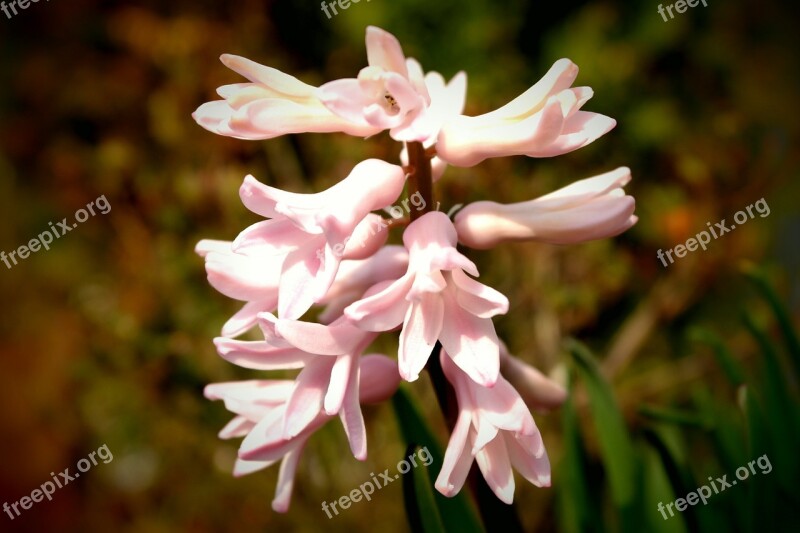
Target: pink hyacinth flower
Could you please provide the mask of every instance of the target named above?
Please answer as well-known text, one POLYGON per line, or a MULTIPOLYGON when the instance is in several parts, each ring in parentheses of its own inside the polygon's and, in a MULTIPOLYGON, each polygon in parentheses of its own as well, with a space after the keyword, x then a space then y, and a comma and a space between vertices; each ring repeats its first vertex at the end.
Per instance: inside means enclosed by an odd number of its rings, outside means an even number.
POLYGON ((322 85, 318 92, 320 100, 335 114, 350 122, 378 128, 382 130, 389 129, 392 138, 399 141, 427 141, 435 138, 446 118, 459 113, 464 101, 466 88, 466 76, 462 73, 457 74, 448 86, 437 73, 424 74, 417 60, 406 59, 399 41, 391 34, 377 27, 369 26, 366 32, 366 46, 369 66, 362 69, 357 78, 336 80, 322 85))
MULTIPOLYGON (((238 477, 266 468, 282 459, 275 496, 271 506, 277 512, 288 512, 296 469, 303 449, 309 436, 333 417, 322 412, 299 434, 288 439, 283 436, 283 422, 291 396, 296 387, 292 380, 253 380, 249 381, 211 384, 205 388, 205 396, 210 400, 223 399, 226 407, 236 415, 219 433, 220 438, 227 439, 245 436, 245 440, 257 440, 262 449, 258 459, 237 459, 234 468, 234 475, 238 477)), ((399 381, 395 363, 389 358, 379 355, 368 355, 360 358, 359 365, 361 380, 358 393, 360 403, 377 403, 386 400, 396 391, 399 381)))
POLYGON ((404 276, 356 302, 345 309, 345 315, 361 328, 372 331, 387 331, 403 324, 399 348, 399 368, 401 376, 410 382, 417 379, 438 339, 456 363, 478 383, 490 387, 497 381, 499 370, 499 353, 498 340, 491 317, 508 311, 508 298, 468 276, 463 271, 475 276, 479 275, 476 266, 456 250, 456 231, 448 216, 439 212, 430 212, 411 223, 404 232, 403 240, 409 252, 409 268, 404 276))
POLYGON ((435 484, 437 490, 446 496, 453 496, 462 488, 473 461, 477 462, 486 482, 500 500, 508 504, 512 504, 515 485, 512 467, 533 484, 540 487, 549 486, 551 481, 549 461, 541 435, 526 405, 515 389, 501 376, 493 388, 482 387, 468 376, 443 352, 440 357, 445 376, 455 389, 460 413, 448 444, 441 470, 435 484))
POLYGON ((613 171, 575 182, 570 185, 534 200, 511 204, 503 204, 487 201, 474 202, 462 209, 455 218, 459 241, 466 246, 479 249, 491 248, 502 242, 529 240, 554 244, 572 244, 616 236, 633 226, 639 219, 633 214, 635 207, 634 197, 625 194, 623 188, 631 179, 630 168, 621 167, 613 171))
MULTIPOLYGON (((283 432, 284 438, 292 438, 303 432, 316 418, 320 412, 330 415, 341 414, 354 455, 361 460, 366 456, 366 434, 356 392, 358 388, 358 360, 365 348, 373 341, 377 334, 360 330, 342 318, 328 325, 277 319, 270 313, 260 316, 260 324, 265 337, 265 341, 243 341, 219 337, 214 342, 221 357, 241 367, 259 370, 302 369, 295 382, 295 386, 287 402, 283 432)), ((268 445, 243 446, 243 453, 256 456, 268 445)))
POLYGON ((408 253, 403 246, 393 245, 388 245, 383 247, 370 257, 366 259, 356 260, 347 260, 342 262, 335 280, 328 292, 318 303, 325 306, 318 318, 321 323, 329 323, 342 315, 346 307, 361 298, 369 288, 380 282, 399 278, 406 272, 408 265, 408 253))
POLYGON ((258 64, 242 57, 227 54, 220 57, 223 64, 248 79, 251 83, 238 83, 219 87, 217 93, 225 99, 204 103, 192 115, 198 124, 208 130, 221 135, 250 140, 268 139, 287 134, 309 132, 343 132, 354 136, 367 137, 381 130, 362 121, 352 122, 332 113, 322 103, 317 96, 318 89, 276 69, 258 64))
POLYGON ((265 258, 249 257, 233 252, 231 241, 200 240, 195 249, 196 253, 204 258, 209 283, 222 294, 234 299, 247 302, 241 310, 225 323, 222 329, 222 335, 228 337, 238 336, 256 325, 258 312, 273 312, 278 306, 278 284, 280 276, 280 264, 265 258))
POLYGON ((256 257, 272 256, 275 261, 282 261, 279 288, 278 308, 279 316, 292 319, 298 318, 314 304, 323 298, 333 282, 343 258, 362 258, 375 252, 385 241, 388 234, 375 220, 381 218, 369 212, 388 206, 398 198, 404 186, 405 176, 401 167, 374 158, 357 164, 348 177, 326 190, 315 194, 299 194, 287 192, 262 184, 250 175, 246 177, 240 189, 240 198, 248 209, 271 220, 259 222, 244 230, 233 243, 233 250, 244 255, 256 257))
POLYGON ((437 153, 441 159, 456 166, 471 167, 488 158, 516 155, 525 155, 531 157, 551 157, 575 150, 592 142, 613 128, 617 121, 603 115, 579 110, 593 94, 589 87, 570 87, 578 75, 578 67, 568 59, 561 59, 555 63, 544 77, 524 93, 497 110, 475 117, 460 116, 446 123, 439 134, 437 145, 437 153))

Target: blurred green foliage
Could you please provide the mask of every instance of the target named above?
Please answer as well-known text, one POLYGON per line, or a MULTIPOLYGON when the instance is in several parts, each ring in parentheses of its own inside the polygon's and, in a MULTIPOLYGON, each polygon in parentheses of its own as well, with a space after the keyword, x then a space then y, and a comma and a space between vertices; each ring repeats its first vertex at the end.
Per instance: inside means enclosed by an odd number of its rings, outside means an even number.
MULTIPOLYGON (((328 21, 316 2, 123 2, 80 0, 35 4, 11 20, 0 17, 0 203, 7 223, 0 225, 0 250, 10 251, 102 194, 113 207, 10 270, 0 264, 0 289, 7 307, 0 324, 1 500, 15 501, 105 442, 115 457, 12 522, 3 516, 2 529, 88 531, 228 531, 407 530, 399 485, 329 521, 319 507, 401 459, 406 449, 388 404, 366 409, 370 456, 364 464, 349 458, 343 432, 332 423, 311 440, 302 460, 289 515, 278 515, 269 510, 278 468, 239 479, 229 476, 237 444, 215 438, 229 414, 200 395, 207 382, 255 377, 217 358, 210 340, 237 305, 212 291, 192 247, 202 237, 230 239, 257 218, 242 207, 236 191, 245 173, 288 190, 307 192, 329 186, 366 156, 395 161, 400 148, 384 134, 368 141, 336 135, 305 135, 248 143, 214 136, 195 125, 189 114, 220 85, 239 81, 216 60, 221 53, 238 53, 316 84, 356 73, 365 63, 363 28, 373 23, 393 32, 424 67, 450 76, 463 69, 469 76, 467 114, 479 114, 500 106, 530 86, 560 57, 570 57, 582 68, 577 84, 592 86, 596 95, 585 107, 617 118, 618 128, 581 151, 550 160, 501 159, 469 169, 450 169, 435 189, 443 209, 472 200, 521 201, 624 164, 631 167, 640 223, 620 238, 577 246, 513 245, 472 255, 486 283, 511 296, 511 311, 495 323, 512 352, 563 380, 583 360, 574 395, 560 412, 536 416, 554 465, 554 491, 517 483, 516 509, 526 530, 615 530, 630 520, 660 520, 652 502, 672 494, 678 480, 691 490, 707 476, 729 471, 758 455, 756 442, 778 447, 796 412, 796 380, 786 379, 786 391, 774 390, 776 367, 768 366, 777 334, 797 323, 800 294, 798 116, 797 6, 780 0, 713 2, 663 23, 654 2, 611 0, 554 2, 421 0, 359 2, 328 21), (772 210, 665 269, 655 257, 656 249, 668 249, 763 197, 772 210), (743 259, 758 263, 789 309, 783 321, 772 320, 770 304, 754 296, 736 268, 743 259), (727 359, 722 367, 685 334, 698 324, 722 338, 715 353, 727 359), (566 358, 561 340, 569 335, 587 342, 597 358, 566 358), (627 511, 626 479, 634 476, 647 507, 627 511), (596 433, 591 428, 606 417, 612 427, 632 430, 637 438, 596 433), (731 383, 743 387, 739 407, 731 383), (700 423, 690 430, 680 416, 700 423)), ((782 467, 776 455, 774 472, 709 503, 686 528, 740 516, 739 530, 750 530, 750 519, 780 531, 784 524, 767 521, 788 504, 740 499, 780 494, 798 474, 797 465, 782 467)), ((447 434, 425 377, 410 388, 442 444, 447 434)), ((393 355, 397 343, 387 335, 375 348, 393 355)), ((679 521, 658 524, 673 532, 679 521)))

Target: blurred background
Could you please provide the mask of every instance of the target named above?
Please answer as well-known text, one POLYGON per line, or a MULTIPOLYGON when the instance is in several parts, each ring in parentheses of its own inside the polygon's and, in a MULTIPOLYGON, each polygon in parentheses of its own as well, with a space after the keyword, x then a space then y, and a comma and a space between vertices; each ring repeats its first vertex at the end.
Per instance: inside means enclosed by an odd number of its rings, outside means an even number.
MULTIPOLYGON (((622 237, 576 246, 510 245, 486 252, 470 252, 486 283, 509 295, 512 309, 494 323, 512 352, 572 387, 570 402, 561 410, 536 416, 553 464, 553 488, 539 490, 517 476, 515 512, 524 531, 752 531, 788 531, 797 523, 798 429, 796 326, 800 315, 800 207, 797 5, 775 0, 708 1, 665 22, 652 1, 402 0, 361 1, 328 20, 317 1, 159 2, 74 1, 33 3, 10 19, 0 13, 0 235, 0 250, 10 252, 103 194, 112 206, 12 268, 0 264, 3 318, 0 322, 0 502, 14 502, 106 443, 114 456, 13 520, 0 513, 1 531, 408 531, 399 483, 329 520, 319 506, 340 497, 405 456, 391 403, 365 408, 370 454, 365 464, 353 460, 339 425, 330 424, 311 440, 300 464, 290 513, 271 512, 277 466, 238 480, 229 475, 239 442, 218 440, 216 433, 230 418, 222 405, 202 398, 205 383, 264 376, 236 368, 217 357, 211 341, 238 305, 213 291, 193 247, 200 238, 230 239, 258 218, 239 204, 238 187, 247 172, 266 183, 297 192, 319 191, 342 178, 362 158, 379 157, 394 163, 401 147, 384 134, 367 141, 342 135, 307 134, 254 143, 215 136, 196 125, 189 114, 221 85, 241 80, 218 61, 220 53, 239 54, 316 84, 354 75, 366 64, 364 29, 375 24, 397 35, 407 54, 449 79, 460 70, 468 72, 467 114, 479 114, 501 106, 537 81, 557 58, 568 57, 582 68, 576 84, 595 89, 586 109, 617 118, 618 127, 585 149, 554 159, 505 158, 467 169, 450 168, 435 190, 443 210, 472 200, 521 201, 623 165, 631 167, 639 223, 622 237), (655 508, 766 453, 774 469, 666 522, 655 508), (762 198, 771 209, 665 269, 655 251, 670 248, 762 198), (568 336, 581 340, 589 349, 564 344, 568 336)), ((408 388, 442 445, 448 438, 426 375, 408 388)), ((396 354, 396 339, 386 334, 378 348, 396 354)))

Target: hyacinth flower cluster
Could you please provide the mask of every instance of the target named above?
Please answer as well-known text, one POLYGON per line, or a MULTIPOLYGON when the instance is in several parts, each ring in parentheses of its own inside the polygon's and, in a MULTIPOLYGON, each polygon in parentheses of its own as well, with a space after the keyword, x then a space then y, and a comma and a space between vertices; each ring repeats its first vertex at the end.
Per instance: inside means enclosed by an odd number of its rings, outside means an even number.
POLYGON ((631 177, 626 167, 576 182, 540 198, 511 204, 481 201, 465 206, 452 218, 434 209, 433 182, 441 178, 448 164, 468 168, 490 158, 510 156, 553 157, 585 146, 615 127, 614 119, 581 109, 593 94, 589 87, 572 87, 579 69, 568 59, 558 60, 538 83, 499 109, 479 116, 465 116, 466 74, 458 73, 448 83, 438 72, 425 73, 417 60, 406 58, 396 37, 376 27, 366 28, 367 65, 354 78, 335 80, 316 88, 280 71, 237 56, 223 55, 221 61, 249 81, 218 88, 221 99, 201 105, 192 116, 202 127, 221 135, 256 141, 305 132, 338 132, 366 138, 385 131, 402 144, 399 165, 372 158, 358 163, 335 186, 311 195, 278 190, 247 175, 239 191, 244 206, 265 219, 245 229, 232 241, 202 240, 195 250, 204 258, 209 283, 222 294, 244 303, 214 341, 219 355, 234 364, 259 371, 298 370, 294 380, 266 379, 208 385, 206 397, 222 400, 235 417, 220 433, 221 439, 243 437, 233 474, 244 475, 281 462, 273 510, 288 510, 297 465, 306 442, 322 426, 338 415, 355 459, 367 458, 367 437, 360 404, 384 401, 392 396, 402 380, 415 381, 426 367, 458 400, 451 435, 435 486, 444 496, 459 493, 474 462, 497 497, 508 504, 514 499, 514 470, 536 486, 550 486, 550 467, 543 440, 530 411, 556 408, 565 398, 565 389, 508 352, 496 333, 492 318, 508 312, 508 297, 478 281, 478 268, 457 247, 487 249, 513 240, 568 244, 616 236, 635 224, 634 199, 622 190, 631 177), (400 201, 405 195, 420 200, 402 228, 402 245, 386 245, 390 227, 380 213, 400 201), (377 335, 400 333, 397 357, 367 352, 377 335), (311 308, 318 308, 317 323, 301 320, 311 308), (242 340, 241 335, 256 330, 258 340, 242 340))

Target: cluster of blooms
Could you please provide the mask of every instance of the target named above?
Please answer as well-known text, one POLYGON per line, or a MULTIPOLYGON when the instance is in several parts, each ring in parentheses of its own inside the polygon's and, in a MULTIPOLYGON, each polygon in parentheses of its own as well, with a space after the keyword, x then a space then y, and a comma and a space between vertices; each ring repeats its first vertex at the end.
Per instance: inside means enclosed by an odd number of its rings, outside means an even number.
MULTIPOLYGON (((221 439, 244 436, 234 474, 247 474, 282 460, 273 508, 283 513, 288 509, 294 476, 302 448, 313 433, 337 414, 341 418, 354 457, 363 461, 368 453, 361 403, 380 402, 392 396, 401 380, 416 381, 438 341, 441 367, 457 395, 459 413, 435 487, 446 496, 459 492, 474 460, 499 499, 510 504, 514 490, 513 468, 536 486, 550 485, 550 469, 542 438, 529 410, 553 408, 564 400, 564 390, 530 366, 509 355, 496 334, 491 317, 508 312, 508 298, 477 280, 477 266, 456 249, 458 244, 482 250, 514 239, 569 244, 618 235, 635 223, 634 200, 621 189, 631 177, 625 167, 581 181, 535 200, 505 205, 486 201, 466 205, 453 219, 434 210, 412 220, 403 231, 403 245, 386 245, 387 231, 371 231, 380 211, 398 201, 412 168, 407 144, 400 156, 406 167, 374 159, 359 162, 347 177, 329 189, 315 194, 297 194, 274 189, 247 175, 239 192, 245 207, 266 218, 241 232, 233 242, 202 240, 196 249, 204 258, 210 284, 224 295, 246 303, 226 324, 215 344, 221 357, 237 365, 256 370, 300 369, 295 380, 258 380, 208 385, 205 396, 222 400, 236 416, 220 433, 221 439), (400 329, 398 358, 364 353, 377 335, 400 329), (314 305, 323 307, 318 324, 299 320, 314 305), (253 341, 236 339, 258 325, 264 340, 253 341)), ((417 60, 406 58, 395 36, 371 26, 366 33, 368 64, 355 78, 333 81, 316 88, 284 73, 240 57, 223 55, 223 63, 250 81, 218 88, 223 99, 201 105, 193 116, 199 124, 214 133, 244 139, 268 139, 285 134, 308 132, 341 132, 365 138, 385 130, 397 141, 422 144, 436 180, 448 165, 473 166, 488 158, 515 155, 546 158, 584 147, 614 127, 615 120, 580 109, 593 94, 589 87, 572 88, 578 69, 569 59, 558 60, 539 82, 500 109, 477 117, 463 116, 467 77, 459 72, 448 84, 438 72, 424 73, 417 60)))

